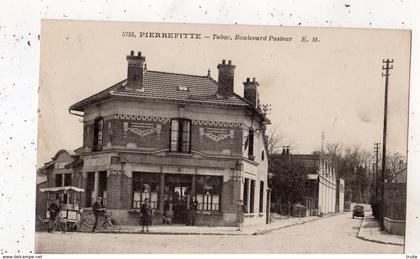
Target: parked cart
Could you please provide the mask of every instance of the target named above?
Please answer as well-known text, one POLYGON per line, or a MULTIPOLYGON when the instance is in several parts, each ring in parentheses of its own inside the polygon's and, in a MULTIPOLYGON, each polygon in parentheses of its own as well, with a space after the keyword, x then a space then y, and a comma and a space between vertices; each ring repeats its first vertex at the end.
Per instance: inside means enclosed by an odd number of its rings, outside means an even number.
POLYGON ((45 213, 45 218, 42 219, 43 222, 48 223, 50 218, 48 208, 52 202, 58 199, 63 202, 60 215, 58 215, 60 224, 66 229, 63 231, 71 231, 79 229, 80 223, 81 213, 80 209, 81 193, 84 192, 84 189, 78 187, 72 186, 63 186, 61 187, 40 188, 40 192, 47 192, 47 205, 45 213))

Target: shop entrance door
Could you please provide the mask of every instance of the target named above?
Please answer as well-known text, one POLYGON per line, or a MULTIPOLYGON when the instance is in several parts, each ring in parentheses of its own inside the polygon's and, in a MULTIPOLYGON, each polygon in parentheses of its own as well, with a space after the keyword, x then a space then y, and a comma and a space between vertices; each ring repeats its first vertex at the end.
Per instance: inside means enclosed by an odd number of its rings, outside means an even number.
POLYGON ((186 224, 188 219, 188 211, 190 203, 191 197, 191 183, 192 177, 189 175, 171 175, 167 180, 165 184, 165 195, 168 200, 170 205, 165 207, 168 210, 167 215, 173 215, 172 224, 186 224))
POLYGON ((186 183, 184 184, 178 184, 174 186, 174 203, 173 207, 174 215, 173 223, 176 224, 185 224, 187 223, 188 213, 188 205, 190 197, 190 193, 191 185, 186 183))

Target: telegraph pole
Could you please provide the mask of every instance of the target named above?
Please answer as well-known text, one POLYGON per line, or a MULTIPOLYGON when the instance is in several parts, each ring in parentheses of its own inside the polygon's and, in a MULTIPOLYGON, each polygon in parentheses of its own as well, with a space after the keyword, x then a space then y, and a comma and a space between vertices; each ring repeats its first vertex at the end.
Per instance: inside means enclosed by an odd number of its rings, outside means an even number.
POLYGON ((382 76, 385 77, 385 90, 384 111, 384 117, 383 136, 382 149, 383 147, 382 154, 382 173, 381 177, 382 183, 382 194, 381 207, 381 218, 380 216, 381 224, 381 230, 384 230, 384 188, 385 182, 386 160, 386 144, 387 124, 387 120, 388 98, 388 93, 389 71, 394 68, 393 67, 393 59, 383 59, 383 61, 382 70, 386 72, 382 72, 382 76))
POLYGON ((374 144, 375 159, 374 176, 374 186, 375 196, 376 198, 378 194, 377 191, 377 180, 378 172, 379 152, 379 148, 380 144, 381 143, 377 142, 375 143, 374 144))

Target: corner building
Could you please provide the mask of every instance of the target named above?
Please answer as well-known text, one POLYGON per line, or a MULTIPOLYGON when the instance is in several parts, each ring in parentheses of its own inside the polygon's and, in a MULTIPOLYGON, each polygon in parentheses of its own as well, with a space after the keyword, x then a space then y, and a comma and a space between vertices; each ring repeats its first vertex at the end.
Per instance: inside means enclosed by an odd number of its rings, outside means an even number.
POLYGON ((245 224, 262 224, 266 222, 267 198, 267 154, 264 132, 269 121, 261 110, 258 97, 258 81, 246 79, 244 83, 244 98, 234 93, 234 75, 235 67, 232 62, 223 60, 218 66, 218 80, 213 79, 209 74, 202 76, 154 71, 146 69, 145 58, 139 51, 136 55, 133 51, 127 57, 127 78, 108 88, 71 106, 69 112, 83 117, 83 146, 77 150, 79 158, 80 185, 85 191, 82 197, 82 207, 89 208, 98 197, 103 197, 106 206, 124 224, 138 224, 140 208, 145 198, 149 198, 154 211, 153 224, 160 224, 164 213, 172 215, 174 224, 185 224, 192 200, 197 200, 198 204, 196 220, 196 225, 222 225, 231 226, 236 224, 237 203, 241 198, 249 211, 245 216, 245 224))

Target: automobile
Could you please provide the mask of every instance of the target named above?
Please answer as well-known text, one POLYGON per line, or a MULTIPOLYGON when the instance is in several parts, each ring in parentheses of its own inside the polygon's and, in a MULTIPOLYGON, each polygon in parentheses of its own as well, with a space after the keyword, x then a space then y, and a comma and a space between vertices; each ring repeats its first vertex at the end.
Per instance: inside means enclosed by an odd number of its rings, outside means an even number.
POLYGON ((357 206, 354 206, 352 215, 354 220, 355 217, 360 217, 364 218, 364 207, 360 205, 355 205, 357 206))

